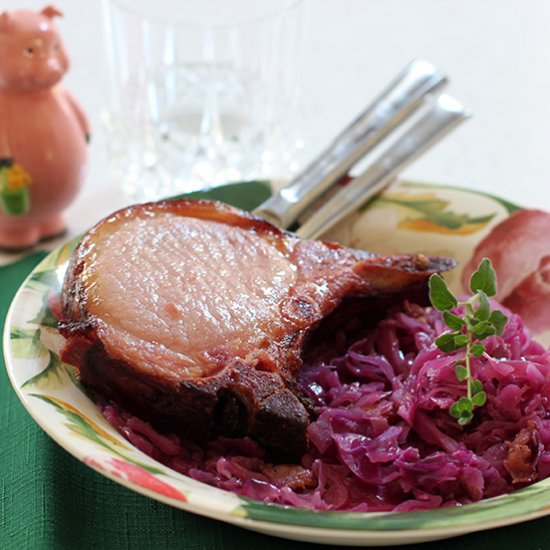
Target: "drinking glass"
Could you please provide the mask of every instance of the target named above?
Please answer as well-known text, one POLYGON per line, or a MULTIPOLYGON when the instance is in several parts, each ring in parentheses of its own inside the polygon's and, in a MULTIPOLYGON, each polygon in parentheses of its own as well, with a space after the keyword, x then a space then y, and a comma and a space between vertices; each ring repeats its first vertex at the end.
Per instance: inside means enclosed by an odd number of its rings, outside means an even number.
POLYGON ((204 189, 227 182, 248 179, 288 178, 296 169, 295 155, 301 144, 296 132, 297 108, 299 98, 297 76, 302 0, 104 0, 105 23, 109 57, 111 90, 108 107, 104 113, 109 173, 131 197, 140 200, 152 200, 164 196, 204 189))

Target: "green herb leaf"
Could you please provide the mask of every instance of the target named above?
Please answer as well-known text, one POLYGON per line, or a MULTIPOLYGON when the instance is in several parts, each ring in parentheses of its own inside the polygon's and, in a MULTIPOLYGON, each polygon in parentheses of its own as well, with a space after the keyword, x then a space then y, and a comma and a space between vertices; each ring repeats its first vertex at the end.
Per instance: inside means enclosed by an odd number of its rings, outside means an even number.
POLYGON ((435 344, 441 351, 448 352, 454 351, 456 348, 454 341, 455 333, 445 333, 435 339, 435 344))
POLYGON ((472 330, 477 339, 483 339, 489 336, 496 334, 496 328, 488 321, 482 321, 477 323, 472 326, 472 330))
POLYGON ((481 391, 472 396, 472 401, 474 405, 479 407, 483 406, 486 402, 487 400, 487 396, 485 391, 481 391))
POLYGON ((435 308, 441 311, 447 311, 458 305, 457 300, 449 290, 446 283, 441 276, 437 274, 432 274, 429 280, 429 295, 430 301, 435 308))
POLYGON ((458 406, 458 402, 456 402, 449 408, 450 415, 457 419, 461 417, 462 413, 462 412, 458 406))
POLYGON ((472 384, 472 394, 474 395, 482 391, 483 391, 483 385, 481 381, 479 380, 474 380, 472 384))
POLYGON ((481 290, 488 296, 496 296, 496 274, 489 259, 484 258, 480 264, 477 271, 472 276, 470 282, 470 288, 473 293, 475 293, 481 290))
POLYGON ((490 303, 486 294, 482 290, 478 290, 477 294, 479 301, 479 305, 475 312, 475 318, 481 321, 485 321, 489 320, 490 314, 490 303))
POLYGON ((445 322, 448 327, 454 330, 461 330, 466 324, 464 320, 460 317, 451 313, 448 311, 443 311, 443 317, 445 322))
POLYGON ((455 370, 456 376, 458 381, 461 382, 467 379, 468 375, 468 372, 465 366, 461 364, 457 364, 459 365, 456 365, 455 370))
POLYGON ((463 396, 456 402, 458 407, 461 412, 470 411, 474 410, 473 409, 473 404, 470 398, 463 396))
POLYGON ((508 321, 507 316, 499 310, 495 310, 490 313, 489 321, 494 327, 497 335, 501 336, 508 321))
POLYGON ((485 352, 485 348, 484 344, 478 342, 473 345, 470 350, 471 354, 476 357, 480 357, 485 352))
POLYGON ((464 301, 458 302, 448 288, 444 280, 437 274, 430 277, 429 283, 430 299, 434 307, 443 312, 444 323, 452 330, 436 338, 435 343, 442 352, 453 352, 464 348, 463 357, 454 362, 456 379, 460 382, 466 382, 467 395, 459 398, 449 409, 449 413, 463 426, 469 423, 473 418, 473 411, 487 402, 487 395, 480 380, 473 379, 471 368, 472 357, 481 357, 487 350, 481 340, 495 334, 501 335, 508 320, 500 310, 491 311, 489 296, 495 296, 497 291, 496 274, 489 259, 484 258, 470 280, 470 288, 473 295, 464 301), (458 314, 448 311, 457 306, 462 306, 458 314))
POLYGON ((469 424, 473 418, 473 413, 471 412, 464 412, 458 420, 459 425, 463 426, 469 424))
POLYGON ((459 335, 455 335, 453 340, 456 347, 458 349, 466 346, 468 342, 468 337, 464 334, 457 334, 459 335))

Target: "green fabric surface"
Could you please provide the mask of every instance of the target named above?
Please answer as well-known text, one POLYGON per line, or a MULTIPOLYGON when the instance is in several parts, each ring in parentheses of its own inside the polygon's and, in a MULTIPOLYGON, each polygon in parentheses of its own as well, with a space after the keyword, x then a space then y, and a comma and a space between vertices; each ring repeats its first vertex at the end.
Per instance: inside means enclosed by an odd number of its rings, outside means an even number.
MULTIPOLYGON (((23 408, 10 384, 5 368, 3 354, 0 354, 0 550, 85 549, 166 549, 205 550, 212 549, 239 550, 253 548, 294 550, 317 547, 317 545, 290 541, 255 533, 167 506, 133 492, 103 477, 75 459, 62 449, 43 432, 23 408)), ((417 546, 402 546, 403 550, 415 548, 456 550, 466 548, 473 550, 514 549, 520 547, 525 550, 550 549, 550 517, 515 526, 417 546)), ((0 327, 3 334, 5 316, 16 290, 45 253, 36 253, 14 264, 0 268, 0 327)), ((220 198, 251 207, 265 198, 266 191, 252 186, 244 200, 229 193, 220 198)))

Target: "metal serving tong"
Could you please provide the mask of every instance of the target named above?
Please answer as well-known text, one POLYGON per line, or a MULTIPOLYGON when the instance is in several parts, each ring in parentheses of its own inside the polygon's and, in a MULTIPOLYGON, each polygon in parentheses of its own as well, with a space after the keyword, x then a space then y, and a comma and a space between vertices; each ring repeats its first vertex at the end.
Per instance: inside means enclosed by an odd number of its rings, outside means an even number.
POLYGON ((324 151, 287 185, 255 209, 254 213, 281 228, 290 228, 298 219, 303 224, 295 231, 301 238, 317 238, 343 218, 382 191, 399 173, 463 121, 471 116, 471 111, 447 94, 436 95, 447 83, 447 77, 426 61, 414 59, 374 102, 365 109, 324 151), (324 196, 328 195, 341 179, 354 166, 408 119, 414 119, 408 129, 372 161, 368 162, 367 168, 323 203, 305 221, 300 217, 310 206, 324 196))

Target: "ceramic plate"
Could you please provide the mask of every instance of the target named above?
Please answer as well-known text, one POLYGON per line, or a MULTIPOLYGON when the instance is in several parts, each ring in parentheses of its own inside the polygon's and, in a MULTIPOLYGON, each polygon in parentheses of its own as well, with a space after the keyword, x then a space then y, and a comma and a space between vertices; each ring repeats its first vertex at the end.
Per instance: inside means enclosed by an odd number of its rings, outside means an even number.
MULTIPOLYGON (((370 513, 316 512, 266 504, 237 496, 187 478, 144 455, 118 434, 103 418, 76 379, 72 368, 60 362, 59 353, 63 340, 49 306, 49 297, 59 291, 71 252, 78 241, 73 240, 52 253, 39 264, 18 291, 7 317, 4 346, 7 367, 13 386, 24 405, 35 420, 51 437, 75 457, 100 473, 133 490, 178 508, 265 533, 305 541, 354 545, 398 544, 433 540, 528 520, 550 513, 550 478, 511 494, 473 504, 430 511, 399 513, 370 513)), ((477 246, 483 254, 497 257, 505 245, 501 235, 513 235, 512 247, 507 241, 509 255, 516 254, 518 246, 525 257, 510 272, 509 262, 500 262, 507 269, 498 275, 508 294, 500 298, 513 304, 515 295, 528 285, 536 284, 544 266, 537 263, 537 249, 531 238, 533 224, 548 223, 549 214, 522 210, 504 200, 456 188, 413 183, 401 183, 333 230, 328 237, 353 246, 383 253, 412 252, 451 256, 460 261, 462 266, 450 274, 449 280, 456 292, 461 288, 460 274, 477 246)), ((261 201, 267 190, 258 183, 216 189, 211 196, 248 208, 261 201)), ((521 312, 544 342, 548 344, 547 322, 536 307, 521 312)))

